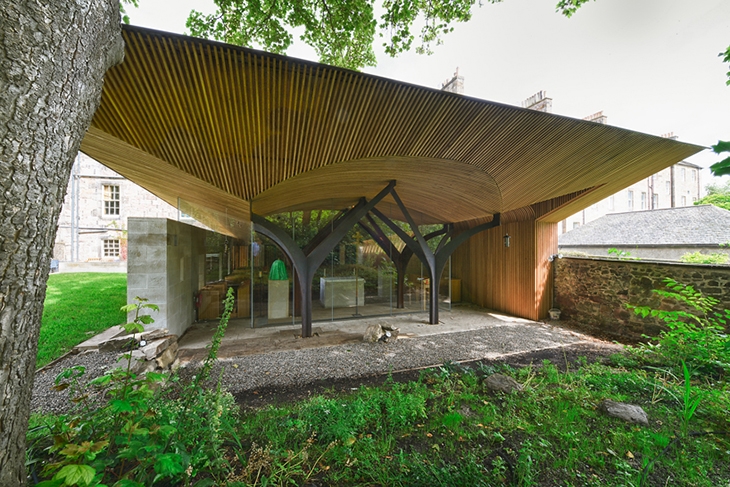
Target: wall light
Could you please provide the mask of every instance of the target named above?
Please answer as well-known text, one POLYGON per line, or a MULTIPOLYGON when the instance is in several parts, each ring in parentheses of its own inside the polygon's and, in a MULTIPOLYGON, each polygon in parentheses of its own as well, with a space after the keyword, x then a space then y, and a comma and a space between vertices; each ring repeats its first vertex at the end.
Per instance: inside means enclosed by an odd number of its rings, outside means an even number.
POLYGON ((504 246, 507 248, 511 247, 510 246, 510 238, 511 238, 509 234, 505 234, 505 235, 503 238, 504 246))

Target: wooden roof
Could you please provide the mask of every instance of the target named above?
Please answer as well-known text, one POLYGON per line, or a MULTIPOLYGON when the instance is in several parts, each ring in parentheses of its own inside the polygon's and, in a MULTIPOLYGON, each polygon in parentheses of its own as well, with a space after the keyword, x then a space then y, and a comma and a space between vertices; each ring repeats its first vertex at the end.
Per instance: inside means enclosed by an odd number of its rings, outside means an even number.
MULTIPOLYGON (((554 222, 699 151, 702 147, 618 128, 467 97, 339 68, 184 36, 124 25, 125 61, 107 72, 100 106, 81 147, 84 152, 219 231, 231 234, 246 234, 250 211, 264 215, 303 209, 339 209, 355 204, 360 197, 370 198, 393 180, 404 204, 424 223, 475 221, 569 194, 581 194, 541 218, 554 222)), ((398 215, 392 200, 386 199, 378 207, 387 214, 398 215)))

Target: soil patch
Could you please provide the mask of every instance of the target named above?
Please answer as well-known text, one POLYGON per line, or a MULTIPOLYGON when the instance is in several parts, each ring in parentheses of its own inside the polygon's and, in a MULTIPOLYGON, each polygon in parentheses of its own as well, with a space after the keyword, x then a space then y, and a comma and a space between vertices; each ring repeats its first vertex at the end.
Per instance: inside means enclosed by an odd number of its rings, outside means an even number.
MULTIPOLYGON (((437 367, 442 364, 436 364, 432 366, 393 372, 389 374, 366 375, 366 376, 321 380, 291 387, 266 387, 234 393, 237 402, 243 409, 256 409, 271 405, 289 404, 318 395, 334 395, 352 392, 361 387, 377 387, 383 385, 389 379, 401 383, 417 380, 424 369, 437 367)), ((562 373, 568 368, 579 367, 583 358, 589 363, 604 361, 610 356, 617 353, 617 347, 608 345, 580 343, 576 344, 533 351, 509 354, 493 359, 483 359, 459 362, 460 364, 478 368, 480 364, 491 365, 504 364, 517 368, 529 366, 541 366, 544 361, 551 361, 562 373)))

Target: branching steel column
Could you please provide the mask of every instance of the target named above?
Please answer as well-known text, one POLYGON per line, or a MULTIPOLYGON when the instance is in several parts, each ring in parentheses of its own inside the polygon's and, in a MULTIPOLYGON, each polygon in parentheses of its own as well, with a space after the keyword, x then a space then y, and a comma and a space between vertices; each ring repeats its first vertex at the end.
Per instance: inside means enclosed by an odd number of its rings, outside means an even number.
MULTIPOLYGON (((405 272, 409 261, 414 254, 411 248, 407 243, 401 252, 397 249, 370 215, 367 216, 370 226, 362 222, 359 223, 362 228, 372 236, 374 240, 389 257, 396 267, 396 278, 397 282, 396 291, 396 309, 404 308, 405 280, 405 272)), ((379 218, 391 228, 398 228, 403 235, 402 240, 412 240, 412 238, 404 232, 391 220, 375 209, 371 213, 378 215, 379 218)), ((428 241, 440 235, 444 235, 448 233, 447 224, 441 229, 428 234, 424 238, 428 241)), ((449 236, 447 235, 441 243, 449 236)), ((424 261, 421 255, 420 260, 424 261)), ((429 265, 425 261, 424 265, 429 265)))
POLYGON ((312 240, 320 240, 317 244, 312 247, 308 245, 306 254, 285 231, 263 217, 252 213, 251 220, 254 225, 254 229, 270 238, 280 246, 290 259, 296 270, 301 293, 302 337, 312 337, 312 281, 314 274, 326 257, 347 233, 354 226, 388 194, 393 191, 396 181, 392 181, 368 203, 363 197, 356 206, 337 217, 330 232, 321 232, 312 240))
POLYGON ((500 215, 496 213, 491 221, 460 233, 457 237, 452 237, 453 225, 449 225, 442 240, 434 253, 428 245, 427 240, 420 232, 415 222, 394 189, 391 193, 395 201, 414 233, 414 237, 411 237, 381 213, 376 210, 372 211, 396 233, 427 267, 429 275, 429 324, 439 324, 438 315, 439 311, 438 300, 439 283, 441 275, 450 255, 466 240, 477 233, 498 226, 500 222, 500 215))

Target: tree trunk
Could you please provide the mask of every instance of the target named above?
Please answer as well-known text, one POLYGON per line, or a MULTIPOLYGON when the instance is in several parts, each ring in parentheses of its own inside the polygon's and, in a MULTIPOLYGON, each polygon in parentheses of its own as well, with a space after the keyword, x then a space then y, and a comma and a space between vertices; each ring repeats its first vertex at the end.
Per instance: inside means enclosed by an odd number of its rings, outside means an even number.
POLYGON ((123 59, 123 46, 119 25, 119 0, 0 0, 0 192, 0 357, 0 486, 24 485, 26 481, 25 460, 25 441, 40 325, 56 227, 73 160, 100 100, 104 72, 123 59))

